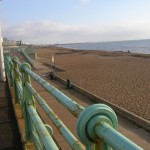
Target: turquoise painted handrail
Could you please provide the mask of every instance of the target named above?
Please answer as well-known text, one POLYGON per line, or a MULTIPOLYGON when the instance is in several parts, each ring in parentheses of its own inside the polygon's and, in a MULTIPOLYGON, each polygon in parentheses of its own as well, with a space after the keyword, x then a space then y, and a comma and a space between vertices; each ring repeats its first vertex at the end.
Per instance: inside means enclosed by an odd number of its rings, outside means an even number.
POLYGON ((63 105, 75 116, 78 118, 77 123, 76 131, 80 140, 84 145, 86 150, 92 150, 96 149, 105 150, 110 150, 111 148, 119 150, 121 149, 124 150, 141 150, 143 149, 128 139, 117 131, 118 122, 117 117, 115 113, 109 106, 102 104, 95 104, 85 108, 80 105, 65 95, 57 89, 48 83, 43 79, 33 72, 28 64, 26 63, 21 64, 17 58, 13 59, 13 60, 8 57, 5 58, 6 71, 10 80, 12 88, 15 87, 15 93, 16 102, 21 101, 22 108, 25 121, 26 135, 26 140, 34 142, 36 149, 58 149, 57 145, 56 145, 46 127, 38 115, 36 111, 35 104, 35 99, 39 103, 48 116, 53 122, 57 127, 62 127, 59 130, 71 147, 73 149, 85 149, 82 145, 72 134, 63 123, 56 115, 53 111, 33 88, 31 84, 30 77, 31 77, 36 81, 47 91, 52 95, 63 105), (46 137, 42 137, 44 133, 46 133, 46 137), (14 70, 10 73, 9 72, 10 70, 14 70))
MULTIPOLYGON (((58 150, 58 147, 57 146, 50 135, 48 131, 44 125, 36 110, 33 106, 34 105, 30 105, 30 103, 28 107, 27 106, 28 112, 33 123, 36 129, 37 133, 38 133, 40 138, 43 143, 44 147, 44 149, 48 150, 50 149, 54 149, 58 150)), ((31 132, 33 132, 32 130, 31 132)))
POLYGON ((79 115, 84 109, 83 107, 72 100, 57 89, 53 86, 51 85, 39 76, 32 71, 26 67, 23 67, 22 70, 23 70, 28 74, 36 81, 47 91, 51 94, 62 104, 75 116, 78 117, 79 115))
POLYGON ((84 148, 82 144, 81 146, 81 144, 73 135, 69 130, 58 117, 53 111, 46 103, 39 95, 32 87, 29 83, 26 83, 26 85, 29 90, 35 98, 39 104, 43 109, 54 124, 60 132, 64 137, 68 143, 71 147, 72 149, 83 150, 84 148))
POLYGON ((23 74, 21 76, 20 72, 19 72, 18 76, 16 73, 20 70, 18 70, 20 68, 17 66, 21 64, 17 63, 13 65, 13 61, 14 63, 16 59, 12 60, 8 57, 5 60, 5 65, 11 70, 7 70, 6 68, 7 77, 13 76, 10 78, 10 82, 12 82, 16 84, 10 84, 12 88, 13 87, 14 87, 15 95, 15 100, 17 99, 16 103, 19 101, 22 107, 22 110, 25 123, 25 134, 26 142, 31 142, 31 140, 34 144, 36 149, 41 149, 45 150, 54 149, 58 150, 59 149, 58 147, 52 138, 49 132, 39 116, 34 106, 34 101, 33 97, 26 88, 27 87, 23 86, 25 82, 24 81, 31 83, 29 75, 25 74, 23 74), (22 77, 23 82, 21 82, 19 75, 22 77), (20 94, 21 96, 21 97, 19 96, 20 94))
POLYGON ((35 66, 34 62, 25 51, 26 49, 22 50, 20 50, 20 51, 29 62, 32 66, 32 67, 36 67, 35 66))
MULTIPOLYGON (((29 85, 29 82, 25 82, 25 84, 24 84, 32 94, 43 109, 49 117, 59 130, 66 140, 71 147, 73 149, 78 150, 82 150, 84 149, 83 145, 79 142, 67 128, 60 119, 59 120, 55 113, 48 107, 48 106, 44 101, 32 87, 30 83, 29 85)), ((15 59, 11 60, 15 63, 18 68, 14 68, 14 69, 18 75, 19 75, 21 79, 23 75, 22 73, 22 76, 19 70, 18 71, 19 67, 21 70, 22 66, 22 65, 27 67, 30 68, 28 65, 29 64, 23 64, 21 65, 17 58, 13 58, 15 59)), ((22 95, 24 94, 20 91, 22 91, 20 88, 19 90, 22 94, 22 95)), ((32 100, 30 103, 32 104, 32 100)), ((19 87, 21 86, 19 85, 18 85, 19 87)), ((29 132, 28 129, 27 132, 29 132)))

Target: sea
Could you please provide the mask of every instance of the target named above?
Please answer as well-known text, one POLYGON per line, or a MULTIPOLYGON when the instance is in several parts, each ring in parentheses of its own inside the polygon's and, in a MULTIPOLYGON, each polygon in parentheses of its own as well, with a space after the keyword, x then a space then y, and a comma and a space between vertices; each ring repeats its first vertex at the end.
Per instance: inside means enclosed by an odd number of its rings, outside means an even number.
POLYGON ((67 48, 71 48, 79 50, 96 50, 113 51, 119 51, 128 52, 128 51, 132 53, 133 53, 150 54, 150 39, 147 39, 143 40, 138 40, 122 41, 105 42, 94 42, 78 43, 61 44, 60 44, 56 46, 67 48))

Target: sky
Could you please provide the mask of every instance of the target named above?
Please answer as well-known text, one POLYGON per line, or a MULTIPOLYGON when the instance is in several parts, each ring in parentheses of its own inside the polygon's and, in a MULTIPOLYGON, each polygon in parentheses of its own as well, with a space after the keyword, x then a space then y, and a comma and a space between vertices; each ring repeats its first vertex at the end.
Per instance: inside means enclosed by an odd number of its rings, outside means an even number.
POLYGON ((4 0, 0 1, 0 25, 2 29, 2 36, 7 38, 11 40, 21 40, 25 43, 38 44, 45 44, 68 43, 96 42, 113 41, 131 40, 140 39, 150 39, 150 0, 4 0))

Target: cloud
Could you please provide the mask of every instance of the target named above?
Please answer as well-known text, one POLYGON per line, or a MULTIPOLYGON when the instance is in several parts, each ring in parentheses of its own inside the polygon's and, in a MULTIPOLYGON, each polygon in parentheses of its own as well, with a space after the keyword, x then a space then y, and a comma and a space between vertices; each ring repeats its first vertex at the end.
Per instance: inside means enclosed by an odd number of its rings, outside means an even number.
POLYGON ((10 39, 19 40, 19 39, 29 43, 55 43, 60 42, 60 43, 69 41, 70 42, 72 38, 75 39, 74 36, 80 35, 81 32, 85 32, 83 31, 87 28, 86 26, 76 25, 72 25, 59 23, 47 21, 42 21, 44 22, 31 23, 33 22, 27 22, 20 24, 12 26, 4 26, 3 29, 3 36, 8 38, 10 39))
POLYGON ((82 42, 96 42, 105 41, 124 40, 139 39, 146 38, 150 38, 149 34, 150 32, 150 22, 121 22, 116 24, 106 25, 89 26, 85 25, 76 25, 66 24, 49 21, 42 21, 37 23, 31 22, 25 22, 17 25, 9 26, 5 26, 3 22, 2 27, 3 25, 2 29, 3 37, 7 37, 8 39, 21 40, 26 43, 41 44, 65 43, 82 42))

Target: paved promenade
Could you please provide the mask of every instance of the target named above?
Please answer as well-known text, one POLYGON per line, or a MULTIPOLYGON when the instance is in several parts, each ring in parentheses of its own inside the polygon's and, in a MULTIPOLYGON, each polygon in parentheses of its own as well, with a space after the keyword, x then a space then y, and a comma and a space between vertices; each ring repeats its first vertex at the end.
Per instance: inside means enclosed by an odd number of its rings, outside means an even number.
POLYGON ((15 150, 22 150, 22 146, 20 137, 17 126, 16 122, 16 118, 15 118, 10 95, 8 88, 7 82, 0 82, 0 150, 9 150, 7 149, 15 150))

